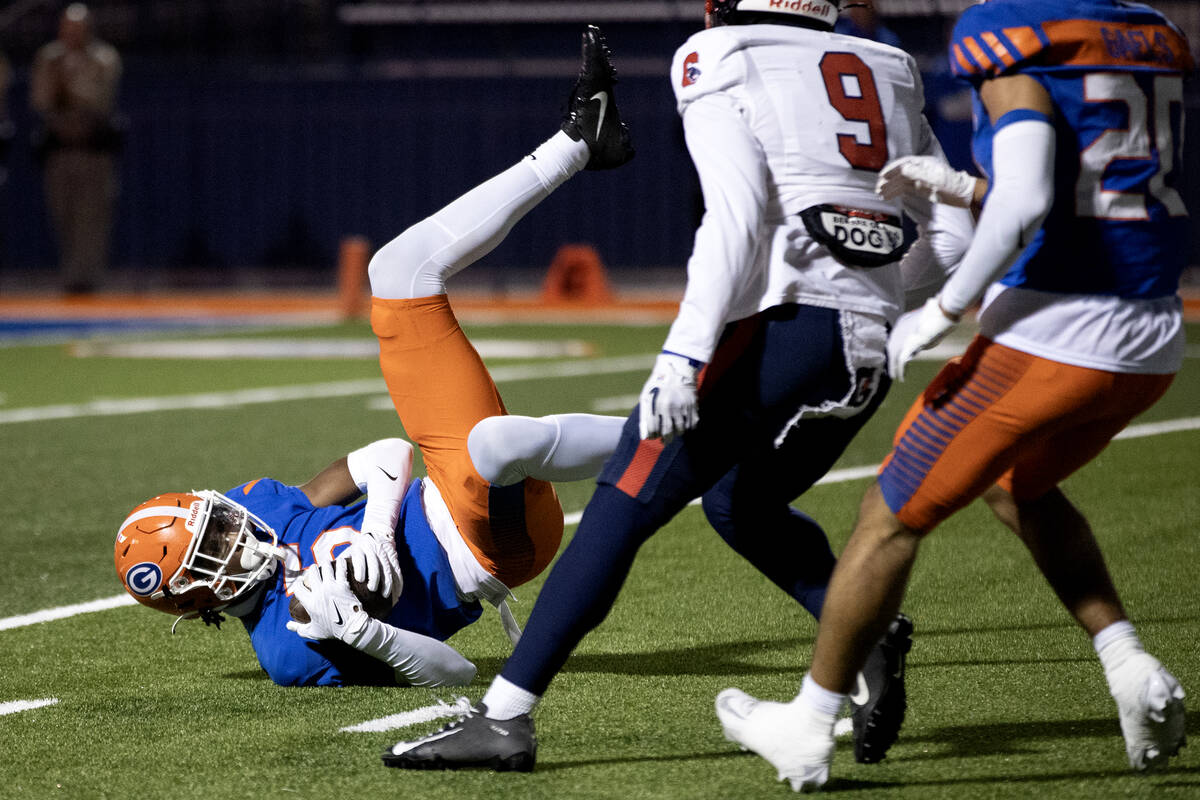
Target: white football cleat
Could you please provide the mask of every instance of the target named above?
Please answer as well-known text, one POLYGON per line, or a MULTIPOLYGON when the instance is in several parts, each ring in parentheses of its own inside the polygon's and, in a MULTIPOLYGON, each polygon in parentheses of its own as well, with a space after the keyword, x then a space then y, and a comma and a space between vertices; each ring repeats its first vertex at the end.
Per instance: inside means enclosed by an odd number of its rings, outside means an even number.
POLYGON ((1130 764, 1133 769, 1143 771, 1165 766, 1186 742, 1184 692, 1178 681, 1152 655, 1142 652, 1132 655, 1107 675, 1110 688, 1118 707, 1121 727, 1130 764))
POLYGON ((719 693, 716 699, 716 710, 726 738, 759 755, 775 767, 780 781, 787 780, 795 792, 819 789, 827 782, 835 745, 833 733, 835 718, 811 708, 807 703, 795 701, 787 704, 757 699, 735 688, 728 688, 719 693))

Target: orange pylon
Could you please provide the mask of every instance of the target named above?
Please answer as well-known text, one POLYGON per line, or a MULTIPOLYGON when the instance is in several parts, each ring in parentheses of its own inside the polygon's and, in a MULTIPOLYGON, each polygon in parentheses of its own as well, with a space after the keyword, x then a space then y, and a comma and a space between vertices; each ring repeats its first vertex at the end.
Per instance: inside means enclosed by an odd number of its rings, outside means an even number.
POLYGON ((573 244, 560 246, 548 270, 542 289, 542 301, 551 303, 610 304, 614 299, 603 264, 595 248, 588 245, 573 244))
POLYGON ((340 310, 344 319, 358 319, 366 316, 368 307, 368 278, 367 271, 370 255, 370 243, 364 236, 347 236, 341 240, 339 252, 338 275, 338 296, 340 310))

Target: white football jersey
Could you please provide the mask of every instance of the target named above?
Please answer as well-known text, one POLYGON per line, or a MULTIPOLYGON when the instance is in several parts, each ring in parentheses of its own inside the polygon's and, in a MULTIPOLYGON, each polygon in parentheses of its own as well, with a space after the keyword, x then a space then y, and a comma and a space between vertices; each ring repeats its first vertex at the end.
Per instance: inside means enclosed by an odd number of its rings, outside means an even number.
MULTIPOLYGON (((901 207, 874 194, 878 171, 891 159, 912 154, 942 155, 923 114, 923 88, 914 59, 902 50, 860 38, 777 24, 719 26, 693 35, 675 54, 671 76, 687 142, 704 191, 706 210, 688 265, 688 287, 664 349, 707 362, 725 324, 782 303, 794 302, 861 312, 891 323, 900 312, 903 299, 899 262, 872 269, 846 267, 810 236, 798 214, 806 209, 826 203, 899 216, 901 207)), ((971 231, 970 215, 959 209, 939 211, 927 204, 915 210, 911 203, 904 208, 923 223, 940 213, 952 216, 954 222, 933 226, 961 237, 964 250, 971 231)))

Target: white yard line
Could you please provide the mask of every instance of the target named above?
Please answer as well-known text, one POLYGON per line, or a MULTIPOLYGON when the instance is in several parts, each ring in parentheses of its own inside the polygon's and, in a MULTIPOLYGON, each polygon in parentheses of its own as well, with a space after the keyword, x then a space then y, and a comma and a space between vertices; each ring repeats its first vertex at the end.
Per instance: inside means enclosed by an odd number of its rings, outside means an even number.
MULTIPOLYGON (((0 410, 0 424, 110 416, 177 410, 225 409, 248 405, 304 400, 379 394, 387 391, 382 378, 368 379, 171 396, 116 399, 99 399, 82 403, 29 407, 0 410)), ((554 363, 495 367, 490 370, 494 380, 499 383, 642 371, 650 368, 654 361, 654 355, 634 355, 554 363)))
POLYGON ((27 614, 0 619, 0 630, 12 629, 45 622, 72 617, 77 615, 137 604, 136 600, 128 594, 121 594, 88 602, 48 609, 27 614))
POLYGON ((1114 439, 1126 439, 1139 438, 1196 429, 1200 427, 1200 417, 1193 417, 1154 423, 1148 423, 1130 426, 1118 434, 1114 439))
MULTIPOLYGON (((377 359, 379 354, 378 340, 373 338, 321 338, 305 339, 283 338, 220 338, 129 342, 82 341, 72 346, 71 351, 75 357, 159 358, 211 360, 241 359, 377 359)), ((483 359, 582 358, 594 355, 594 348, 590 343, 580 340, 521 340, 480 338, 471 341, 483 359)))
POLYGON ((470 701, 464 697, 460 697, 452 705, 441 701, 436 704, 371 720, 339 729, 339 732, 381 732, 432 721, 438 719, 464 715, 470 707, 470 701))
POLYGON ((591 405, 591 410, 597 413, 611 413, 617 411, 628 413, 634 406, 638 405, 640 399, 640 395, 636 394, 625 395, 594 399, 591 405))
POLYGON ((59 702, 58 698, 44 698, 36 700, 21 700, 4 702, 0 703, 0 716, 22 712, 57 704, 59 702))

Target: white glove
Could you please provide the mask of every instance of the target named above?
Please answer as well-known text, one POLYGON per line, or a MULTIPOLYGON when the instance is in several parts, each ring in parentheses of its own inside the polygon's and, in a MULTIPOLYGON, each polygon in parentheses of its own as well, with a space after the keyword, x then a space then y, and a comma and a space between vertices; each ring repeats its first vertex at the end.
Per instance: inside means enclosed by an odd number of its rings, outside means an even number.
POLYGON ((970 208, 974 200, 977 179, 966 172, 954 170, 944 159, 933 156, 907 156, 889 162, 880 172, 875 188, 876 193, 885 199, 891 200, 905 194, 917 195, 934 202, 966 208, 970 208))
POLYGON ((355 640, 369 621, 370 617, 350 588, 347 576, 347 559, 339 558, 331 564, 315 564, 306 569, 301 579, 292 583, 293 592, 310 616, 309 623, 301 623, 295 620, 288 621, 286 627, 306 639, 321 640, 328 639, 355 640))
POLYGON ((901 316, 889 337, 887 345, 889 374, 895 381, 903 381, 906 364, 919 352, 934 346, 951 330, 957 325, 958 320, 948 317, 941 308, 938 297, 934 296, 928 299, 920 309, 909 312, 901 316))
POLYGON ((360 533, 351 533, 349 546, 338 555, 349 560, 356 578, 361 581, 365 578, 368 590, 374 592, 381 589, 382 593, 388 596, 394 604, 402 592, 403 580, 394 541, 394 536, 379 532, 365 530, 360 533))
POLYGON ((698 368, 691 360, 673 353, 663 352, 658 355, 652 372, 641 392, 639 404, 639 432, 642 439, 662 438, 668 440, 693 428, 698 422, 697 378, 698 368))

